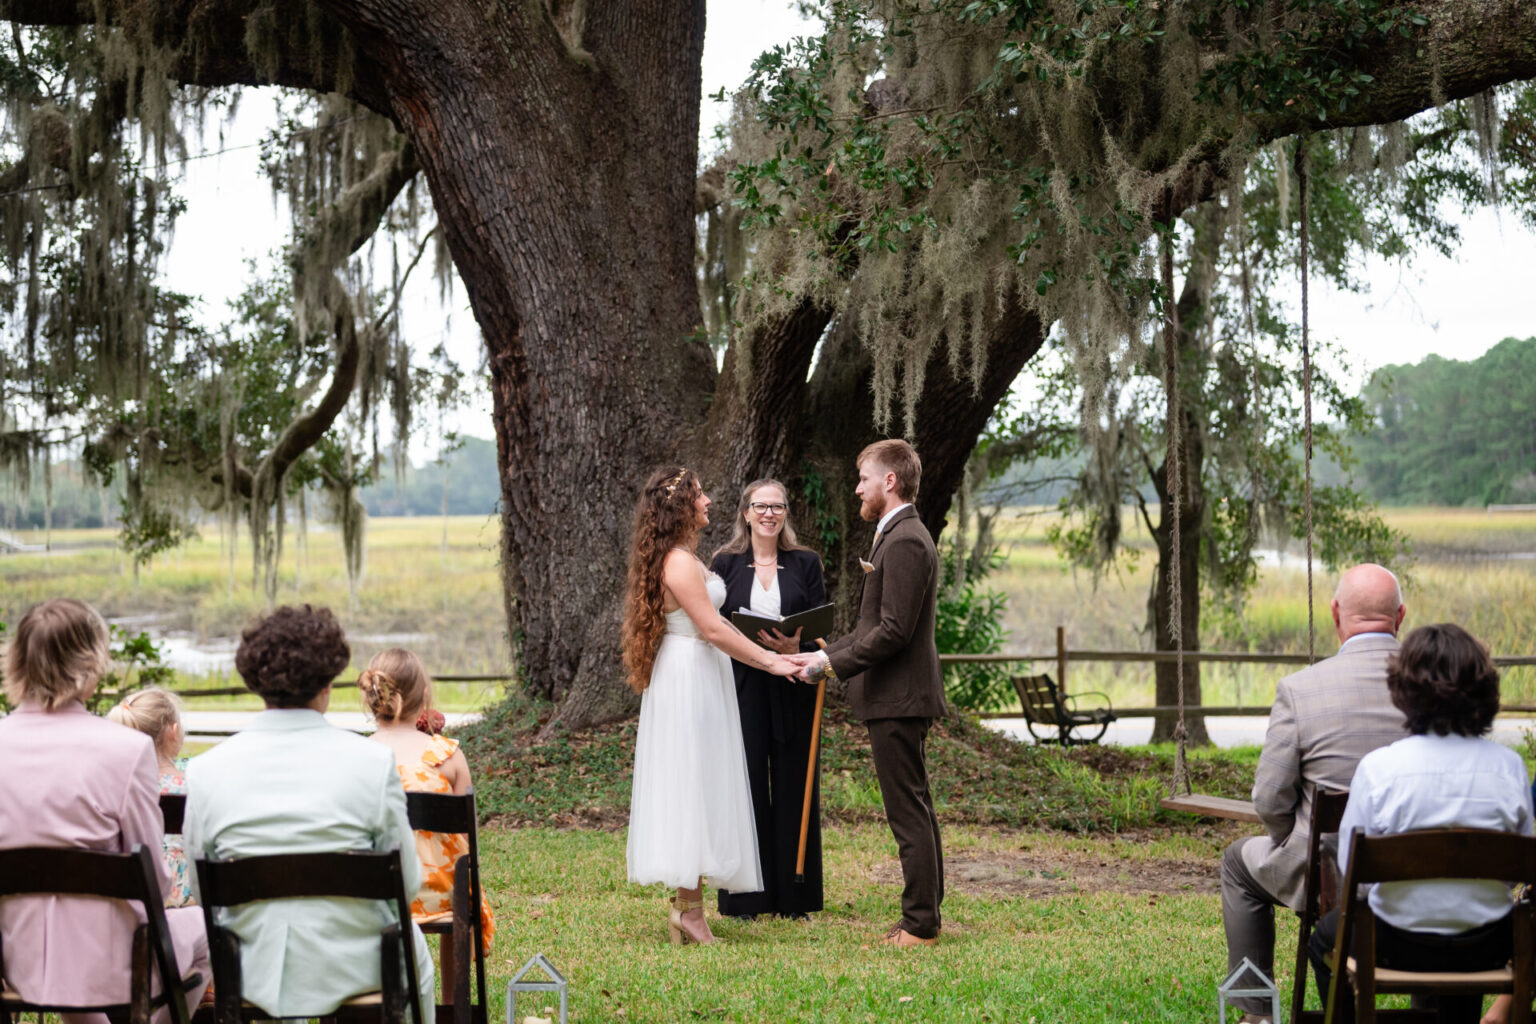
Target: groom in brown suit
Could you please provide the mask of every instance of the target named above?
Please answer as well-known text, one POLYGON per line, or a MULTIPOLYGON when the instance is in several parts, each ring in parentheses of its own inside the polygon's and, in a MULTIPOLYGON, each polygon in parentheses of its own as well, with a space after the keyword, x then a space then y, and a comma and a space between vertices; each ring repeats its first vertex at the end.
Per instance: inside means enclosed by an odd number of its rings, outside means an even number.
POLYGON ((856 717, 867 725, 887 819, 898 846, 904 881, 901 919, 882 940, 899 948, 934 944, 941 927, 939 910, 944 891, 940 835, 926 772, 924 744, 933 720, 947 713, 935 638, 938 565, 934 543, 914 508, 922 467, 916 451, 903 440, 885 440, 869 445, 858 457, 860 517, 878 524, 869 560, 860 560, 865 572, 859 617, 853 632, 830 644, 826 651, 803 656, 808 676, 825 670, 847 681, 849 702, 856 717))

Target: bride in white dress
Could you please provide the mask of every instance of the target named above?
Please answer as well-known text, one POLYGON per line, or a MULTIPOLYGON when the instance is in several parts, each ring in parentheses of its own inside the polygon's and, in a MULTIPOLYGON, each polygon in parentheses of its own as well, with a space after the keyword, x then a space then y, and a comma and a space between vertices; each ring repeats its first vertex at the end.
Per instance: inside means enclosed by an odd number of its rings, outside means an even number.
POLYGON ((797 674, 797 664, 750 641, 720 615, 726 585, 693 554, 699 530, 708 524, 709 500, 692 471, 674 465, 652 474, 639 501, 630 558, 623 635, 624 658, 630 687, 643 695, 635 755, 627 854, 629 880, 642 884, 663 884, 678 891, 669 902, 669 933, 675 944, 716 942, 703 913, 703 882, 735 892, 759 891, 762 885, 753 812, 730 657, 783 677, 797 674))

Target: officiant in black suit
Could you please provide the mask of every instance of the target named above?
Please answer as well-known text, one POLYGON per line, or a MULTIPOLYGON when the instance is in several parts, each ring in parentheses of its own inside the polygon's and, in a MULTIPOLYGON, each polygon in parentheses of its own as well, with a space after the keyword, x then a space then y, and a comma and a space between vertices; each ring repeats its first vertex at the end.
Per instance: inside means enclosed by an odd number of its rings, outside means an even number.
MULTIPOLYGON (((821 849, 819 823, 819 786, 813 789, 803 882, 794 880, 815 704, 816 689, 732 661, 755 817, 764 890, 752 893, 719 892, 719 908, 721 915, 746 916, 769 914, 799 918, 823 908, 821 849)), ((751 482, 742 492, 732 538, 715 555, 710 566, 727 584, 725 615, 743 608, 786 617, 826 603, 822 563, 816 553, 799 544, 789 521, 787 491, 779 481, 766 479, 751 482)), ((752 638, 785 655, 816 650, 815 638, 773 631, 752 638)))

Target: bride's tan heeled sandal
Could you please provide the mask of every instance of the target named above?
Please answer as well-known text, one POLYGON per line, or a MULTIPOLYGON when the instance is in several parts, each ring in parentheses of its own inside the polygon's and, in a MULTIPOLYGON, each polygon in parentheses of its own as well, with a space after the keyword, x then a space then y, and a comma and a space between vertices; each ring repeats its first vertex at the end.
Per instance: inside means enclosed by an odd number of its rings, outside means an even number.
POLYGON ((702 900, 684 900, 677 897, 669 897, 668 902, 669 912, 668 916, 670 941, 673 945, 704 944, 719 942, 718 938, 713 936, 702 943, 683 927, 682 915, 693 910, 703 910, 704 904, 702 900))

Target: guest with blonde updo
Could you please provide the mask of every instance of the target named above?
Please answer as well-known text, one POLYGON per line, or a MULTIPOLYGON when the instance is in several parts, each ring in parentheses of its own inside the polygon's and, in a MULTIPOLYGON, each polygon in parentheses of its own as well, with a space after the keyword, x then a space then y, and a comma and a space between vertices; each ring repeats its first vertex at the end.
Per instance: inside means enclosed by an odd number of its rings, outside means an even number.
MULTIPOLYGON (((129 695, 107 712, 107 718, 144 734, 150 738, 156 750, 160 794, 186 794, 186 779, 176 762, 185 741, 181 720, 182 701, 175 694, 153 685, 129 695)), ((166 894, 166 907, 179 907, 193 904, 189 871, 181 835, 166 834, 162 843, 162 857, 173 877, 172 889, 166 894)))
MULTIPOLYGON (((371 738, 393 750, 398 772, 406 791, 462 795, 471 789, 470 767, 456 740, 433 733, 432 683, 419 658, 411 651, 394 647, 376 654, 359 678, 359 690, 378 727, 371 738)), ((469 851, 466 835, 416 831, 417 852, 423 868, 422 884, 411 905, 412 918, 419 922, 441 920, 452 913, 452 888, 456 862, 469 851)), ((491 908, 482 890, 482 948, 488 950, 495 930, 491 908)), ((453 960, 452 935, 443 935, 441 948, 444 978, 453 960)))

